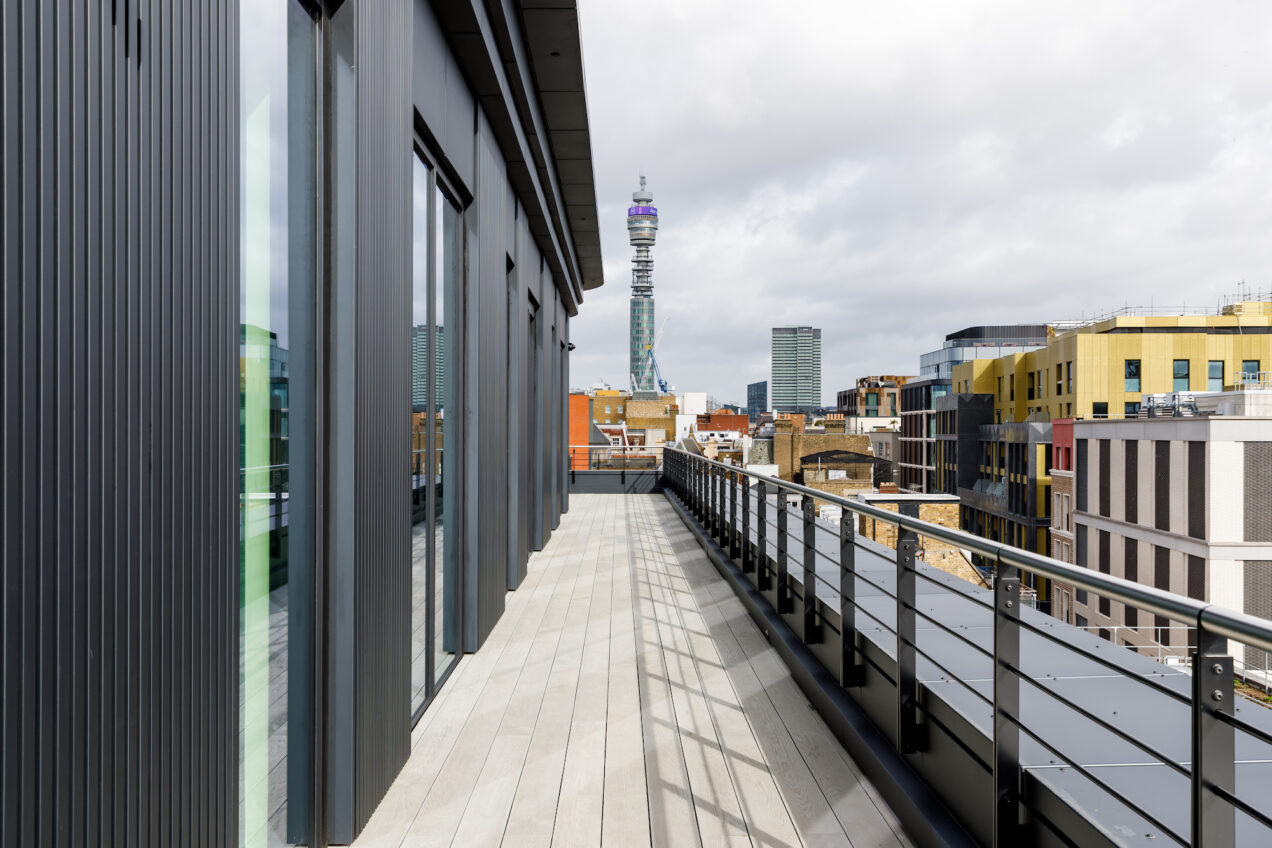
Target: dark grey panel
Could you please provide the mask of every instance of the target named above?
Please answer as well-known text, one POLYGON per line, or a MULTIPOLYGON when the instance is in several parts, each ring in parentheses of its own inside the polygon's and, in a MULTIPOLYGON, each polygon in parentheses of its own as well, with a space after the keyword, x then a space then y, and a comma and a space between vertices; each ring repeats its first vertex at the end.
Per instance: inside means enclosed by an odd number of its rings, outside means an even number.
POLYGON ((1088 439, 1076 439, 1075 483, 1076 491, 1075 496, 1076 510, 1084 512, 1088 510, 1088 494, 1090 474, 1088 439))
MULTIPOLYGON (((1249 560, 1243 563, 1243 584, 1244 612, 1262 618, 1272 618, 1272 561, 1259 561, 1249 560)), ((1247 665, 1254 669, 1267 670, 1272 663, 1272 657, 1260 649, 1246 646, 1244 660, 1247 665)))
POLYGON ((1201 441, 1189 441, 1187 445, 1188 478, 1187 489, 1188 535, 1196 538, 1205 538, 1206 488, 1206 443, 1201 441))
POLYGON ((335 468, 328 523, 346 529, 331 554, 332 584, 330 691, 329 835, 332 842, 349 842, 362 829, 409 754, 411 609, 409 485, 385 485, 400 478, 409 451, 411 338, 409 289, 411 246, 410 74, 411 0, 364 0, 340 14, 356 13, 356 152, 338 145, 335 169, 356 182, 337 179, 333 213, 339 226, 354 228, 356 251, 349 257, 347 246, 335 245, 336 322, 345 328, 339 331, 332 436, 338 461, 347 456, 348 468, 335 468))
POLYGON ((1124 521, 1133 524, 1138 522, 1138 466, 1139 444, 1138 440, 1125 440, 1124 445, 1124 474, 1123 478, 1124 492, 1124 521))
POLYGON ((1249 542, 1272 542, 1272 442, 1244 442, 1244 541, 1249 542))
POLYGON ((471 195, 474 184, 474 150, 472 140, 474 105, 473 98, 447 45, 428 0, 412 0, 414 23, 412 60, 413 96, 414 104, 437 148, 432 152, 440 158, 443 169, 471 195))
MULTIPOLYGON (((1139 541, 1133 538, 1125 537, 1124 542, 1123 575, 1126 580, 1133 582, 1138 582, 1138 563, 1139 541)), ((1138 626, 1138 608, 1127 606, 1124 609, 1124 625, 1132 627, 1138 626)))
MULTIPOLYGON (((1098 554, 1097 565, 1098 570, 1105 574, 1109 574, 1111 570, 1111 534, 1104 530, 1099 530, 1097 537, 1098 554)), ((1098 610, 1104 616, 1111 616, 1111 600, 1106 596, 1100 595, 1097 602, 1098 610)))
POLYGON ((384 485, 399 478, 409 447, 411 343, 409 285, 411 264, 410 86, 412 5, 409 0, 364 0, 359 4, 358 131, 358 458, 357 481, 357 686, 355 782, 355 832, 362 829, 409 754, 411 592, 409 487, 384 485))
POLYGON ((1157 440, 1153 442, 1155 451, 1155 494, 1154 498, 1155 510, 1155 528, 1163 530, 1169 530, 1170 503, 1171 491, 1170 466, 1170 442, 1165 440, 1157 440))
POLYGON ((476 142, 476 199, 467 216, 475 221, 479 239, 468 246, 468 261, 475 265, 475 279, 469 276, 468 309, 475 311, 476 334, 468 346, 468 355, 478 376, 476 387, 476 443, 465 453, 465 461, 477 465, 477 482, 466 503, 471 512, 469 519, 481 524, 476 537, 476 558, 468 562, 476 580, 476 594, 468 599, 472 641, 467 650, 479 649, 503 611, 507 581, 508 517, 505 503, 508 484, 507 449, 507 260, 512 234, 504 231, 508 193, 505 164, 482 111, 479 118, 476 142))
POLYGON ((614 470, 570 470, 569 475, 569 488, 572 493, 579 494, 644 494, 659 493, 663 491, 661 471, 649 469, 628 471, 614 470))
POLYGON ((0 578, 4 586, 0 639, 0 845, 171 844, 222 846, 237 841, 238 603, 236 560, 238 273, 237 7, 143 2, 129 4, 9 3, 0 16, 0 184, 1 339, 0 396, 0 578))
POLYGON ((1097 508, 1100 515, 1107 517, 1111 514, 1110 485, 1111 470, 1110 465, 1111 446, 1109 439, 1099 439, 1098 443, 1098 461, 1097 508))

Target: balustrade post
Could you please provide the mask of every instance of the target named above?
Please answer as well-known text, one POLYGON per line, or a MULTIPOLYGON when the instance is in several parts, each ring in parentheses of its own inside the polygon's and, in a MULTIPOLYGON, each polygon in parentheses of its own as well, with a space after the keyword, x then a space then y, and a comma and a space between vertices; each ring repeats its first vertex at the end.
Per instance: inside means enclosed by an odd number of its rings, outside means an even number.
POLYGON ((741 554, 739 542, 740 535, 738 531, 737 516, 737 490, 739 483, 736 474, 732 474, 733 478, 729 483, 729 537, 730 543, 729 548, 731 558, 736 561, 740 558, 741 554))
POLYGON ((896 701, 897 729, 896 740, 897 750, 902 753, 911 753, 919 750, 917 718, 917 634, 915 558, 917 539, 915 532, 898 526, 896 556, 896 701))
POLYGON ((751 514, 751 481, 749 476, 743 476, 740 481, 742 488, 742 519, 741 542, 741 567, 744 574, 752 572, 755 568, 754 564, 755 558, 751 546, 750 536, 751 514))
POLYGON ((721 548, 727 548, 727 535, 725 526, 727 521, 726 498, 727 476, 723 469, 716 467, 717 481, 717 513, 716 536, 721 548))
POLYGON ((700 520, 698 505, 698 499, 699 489, 697 463, 690 457, 685 458, 687 468, 690 512, 695 518, 700 520))
POLYGON ((802 500, 803 516, 803 599, 802 636, 804 644, 819 644, 822 640, 822 628, 816 613, 816 539, 815 506, 813 498, 805 493, 802 500))
POLYGON ((708 538, 714 536, 715 522, 715 469, 708 464, 702 462, 702 473, 706 475, 706 487, 702 489, 708 499, 702 508, 706 513, 707 518, 705 526, 708 538))
POLYGON ((856 625, 855 576, 855 529, 853 525, 853 514, 844 509, 841 515, 839 540, 840 544, 840 593, 841 645, 842 653, 840 682, 844 687, 859 686, 864 683, 864 659, 860 650, 856 625))
POLYGON ((1216 788, 1235 795, 1235 730, 1224 718, 1232 719, 1234 707, 1234 658, 1227 654, 1227 640, 1207 629, 1204 609, 1198 616, 1196 632, 1197 648, 1192 657, 1193 669, 1191 799, 1192 846, 1231 848, 1235 843, 1235 811, 1230 803, 1215 793, 1216 788))
POLYGON ((994 777, 994 848, 1005 848, 1021 844, 1020 807, 1020 730, 1015 722, 1020 716, 1020 680, 1017 671, 1020 666, 1020 580, 1014 567, 1004 567, 999 559, 996 570, 993 628, 994 646, 993 712, 994 777))
POLYGON ((758 559, 756 567, 756 587, 762 592, 771 589, 771 573, 768 565, 767 554, 767 530, 768 526, 767 517, 767 484, 762 481, 758 483, 757 500, 757 541, 756 554, 758 559))
POLYGON ((789 590, 788 569, 788 535, 787 530, 789 509, 785 492, 779 488, 777 496, 777 554, 776 581, 777 613, 782 614, 791 612, 793 606, 789 590))
POLYGON ((707 530, 707 534, 713 539, 720 538, 720 473, 714 465, 707 465, 707 474, 711 474, 711 524, 707 530))

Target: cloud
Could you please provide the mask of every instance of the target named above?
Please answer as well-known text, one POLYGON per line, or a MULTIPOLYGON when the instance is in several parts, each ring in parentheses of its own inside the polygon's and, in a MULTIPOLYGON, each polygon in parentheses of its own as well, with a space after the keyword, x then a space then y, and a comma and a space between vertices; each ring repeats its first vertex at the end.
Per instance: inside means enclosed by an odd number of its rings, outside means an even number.
POLYGON ((1214 5, 1023 3, 700 2, 583 0, 581 19, 606 276, 606 287, 589 294, 572 328, 572 385, 603 379, 625 387, 630 258, 623 216, 641 169, 648 175, 662 222, 654 257, 658 324, 667 321, 657 349, 662 372, 681 390, 705 390, 724 400, 745 401, 745 384, 769 377, 769 329, 782 323, 809 324, 823 328, 823 398, 828 402, 859 375, 917 372, 919 354, 939 346, 945 334, 969 325, 1070 319, 1130 304, 1182 304, 1210 309, 1241 280, 1272 289, 1272 74, 1272 7, 1255 2, 1214 5))

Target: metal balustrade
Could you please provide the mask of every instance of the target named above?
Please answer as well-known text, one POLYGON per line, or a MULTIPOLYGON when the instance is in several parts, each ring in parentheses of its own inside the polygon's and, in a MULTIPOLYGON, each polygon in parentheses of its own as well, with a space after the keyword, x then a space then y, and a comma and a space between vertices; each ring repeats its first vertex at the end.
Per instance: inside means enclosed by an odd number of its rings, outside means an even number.
POLYGON ((664 484, 752 587, 949 808, 973 837, 984 844, 1162 844, 1221 846, 1272 843, 1272 711, 1252 701, 1234 701, 1233 666, 1227 639, 1272 652, 1272 622, 1011 547, 918 519, 916 504, 894 512, 669 448, 664 453, 664 484), (1192 670, 1163 666, 1021 605, 1022 577, 1050 578, 1180 623, 1193 633, 1192 670), (921 536, 986 557, 996 565, 993 591, 971 585, 915 560, 921 536), (853 524, 857 515, 897 527, 896 551, 857 537, 853 524), (814 498, 843 508, 838 528, 814 517, 814 498), (1068 751, 1078 742, 1089 752, 1107 750, 1108 761, 1068 751), (802 554, 793 565, 791 544, 802 554))

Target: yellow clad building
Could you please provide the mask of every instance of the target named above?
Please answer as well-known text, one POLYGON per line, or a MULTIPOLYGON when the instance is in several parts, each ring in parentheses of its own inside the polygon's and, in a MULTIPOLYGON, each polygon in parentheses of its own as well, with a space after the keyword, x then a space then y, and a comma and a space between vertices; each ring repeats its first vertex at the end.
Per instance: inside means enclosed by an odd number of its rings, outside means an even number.
POLYGON ((1272 304, 1244 303, 1223 310, 1229 314, 1161 317, 1120 316, 1056 335, 1045 348, 990 360, 975 360, 953 367, 954 392, 990 394, 994 397, 995 423, 1136 414, 1143 394, 1182 391, 1204 392, 1231 389, 1239 374, 1272 370, 1272 304))
MULTIPOLYGON (((939 476, 948 481, 945 488, 961 497, 960 525, 971 533, 1049 555, 1052 450, 1050 420, 1138 415, 1145 394, 1231 390, 1241 377, 1272 370, 1272 303, 1246 302, 1226 308, 1223 314, 1161 317, 1121 316, 1055 333, 1043 349, 957 364, 953 370, 953 392, 937 404, 939 476), (991 398, 992 413, 976 398, 991 398)), ((1049 591, 1045 581, 1027 581, 1038 590, 1039 607, 1046 610, 1049 591)))

